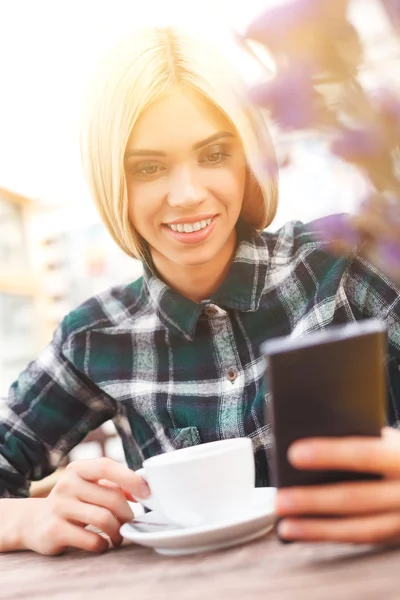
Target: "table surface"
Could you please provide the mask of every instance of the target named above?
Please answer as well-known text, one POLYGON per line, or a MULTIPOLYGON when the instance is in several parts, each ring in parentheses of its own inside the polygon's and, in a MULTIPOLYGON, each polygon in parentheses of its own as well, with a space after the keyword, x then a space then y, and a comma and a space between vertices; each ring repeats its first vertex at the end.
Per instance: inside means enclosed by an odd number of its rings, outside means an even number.
POLYGON ((0 598, 10 600, 85 600, 89 598, 119 600, 134 598, 138 600, 214 600, 262 599, 275 600, 326 600, 335 599, 392 600, 400 598, 399 586, 400 548, 323 544, 281 544, 272 533, 254 542, 219 551, 183 557, 163 557, 149 549, 130 543, 101 555, 94 555, 82 551, 72 550, 56 557, 44 557, 31 552, 0 554, 0 598))

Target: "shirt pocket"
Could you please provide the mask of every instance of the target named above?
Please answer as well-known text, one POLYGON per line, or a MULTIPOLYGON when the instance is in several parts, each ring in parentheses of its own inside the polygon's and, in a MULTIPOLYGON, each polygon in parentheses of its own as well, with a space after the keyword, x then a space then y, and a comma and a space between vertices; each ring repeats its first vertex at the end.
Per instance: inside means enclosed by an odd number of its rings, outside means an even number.
POLYGON ((201 444, 201 440, 199 432, 197 427, 191 427, 169 429, 169 436, 174 449, 180 449, 201 444))

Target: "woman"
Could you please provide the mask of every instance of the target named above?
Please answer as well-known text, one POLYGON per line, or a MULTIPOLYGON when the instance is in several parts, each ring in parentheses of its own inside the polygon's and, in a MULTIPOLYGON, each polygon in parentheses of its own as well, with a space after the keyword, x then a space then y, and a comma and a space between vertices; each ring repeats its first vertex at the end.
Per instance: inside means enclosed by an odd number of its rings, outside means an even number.
MULTIPOLYGON (((84 303, 65 318, 45 352, 22 373, 9 392, 7 416, 0 425, 0 550, 27 548, 46 554, 57 554, 69 546, 102 552, 107 546, 104 539, 84 527, 89 523, 105 531, 116 546, 121 542, 119 526, 133 517, 126 500, 128 494, 144 497, 149 491, 135 471, 147 456, 221 438, 248 436, 253 440, 258 485, 268 485, 267 452, 270 442, 268 427, 263 424, 263 406, 267 392, 259 344, 269 337, 324 328, 330 324, 385 315, 390 335, 390 422, 395 425, 399 408, 399 375, 396 362, 400 357, 398 289, 357 256, 339 258, 314 241, 302 224, 293 222, 274 234, 260 232, 273 220, 277 202, 277 177, 273 150, 260 113, 244 106, 243 84, 226 62, 207 44, 169 29, 151 29, 121 44, 104 60, 93 83, 82 134, 82 155, 87 178, 102 218, 117 243, 128 254, 143 259, 145 276, 129 285, 113 288, 84 303), (129 469, 108 459, 73 462, 47 498, 16 500, 28 495, 29 482, 49 474, 75 445, 90 431, 112 417, 123 441, 129 469), (270 176, 260 173, 257 161, 261 154, 269 166, 270 176)), ((387 477, 381 482, 347 483, 320 488, 281 490, 276 503, 283 538, 363 542, 386 541, 400 537, 400 435, 390 429, 382 439, 303 440, 291 448, 291 459, 297 467, 348 469, 383 473, 387 477), (295 520, 296 513, 316 514, 313 519, 295 520), (318 514, 334 514, 338 518, 318 519, 318 514)))

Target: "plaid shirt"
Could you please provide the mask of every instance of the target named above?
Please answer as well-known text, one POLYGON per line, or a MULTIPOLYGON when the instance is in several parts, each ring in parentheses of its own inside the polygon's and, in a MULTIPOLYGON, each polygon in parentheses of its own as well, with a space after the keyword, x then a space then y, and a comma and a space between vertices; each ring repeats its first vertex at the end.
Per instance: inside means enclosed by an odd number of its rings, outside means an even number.
POLYGON ((164 283, 150 270, 146 270, 143 277, 131 284, 110 289, 90 299, 66 317, 56 332, 52 342, 37 360, 31 363, 12 386, 0 422, 0 497, 27 496, 30 480, 40 479, 54 470, 62 458, 92 430, 112 418, 122 439, 128 465, 136 470, 146 457, 195 444, 239 436, 248 436, 253 441, 256 464, 257 485, 268 485, 268 451, 271 441, 269 425, 264 422, 263 409, 268 396, 268 385, 264 378, 265 361, 260 354, 260 344, 270 338, 290 334, 297 336, 335 324, 376 317, 385 319, 389 334, 389 367, 388 422, 394 426, 400 419, 400 315, 399 288, 356 255, 351 259, 335 257, 314 239, 303 224, 293 221, 275 233, 256 234, 242 224, 238 228, 238 246, 236 256, 226 279, 210 299, 197 304, 183 297, 164 283))

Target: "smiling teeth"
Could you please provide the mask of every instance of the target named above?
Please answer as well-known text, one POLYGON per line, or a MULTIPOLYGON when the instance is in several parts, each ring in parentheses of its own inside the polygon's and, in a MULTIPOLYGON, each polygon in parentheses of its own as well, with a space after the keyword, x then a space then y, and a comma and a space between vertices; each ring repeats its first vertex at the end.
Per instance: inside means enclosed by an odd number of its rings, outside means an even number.
POLYGON ((167 226, 175 232, 186 233, 190 233, 198 231, 211 224, 212 219, 208 219, 197 222, 189 224, 173 224, 167 226))

